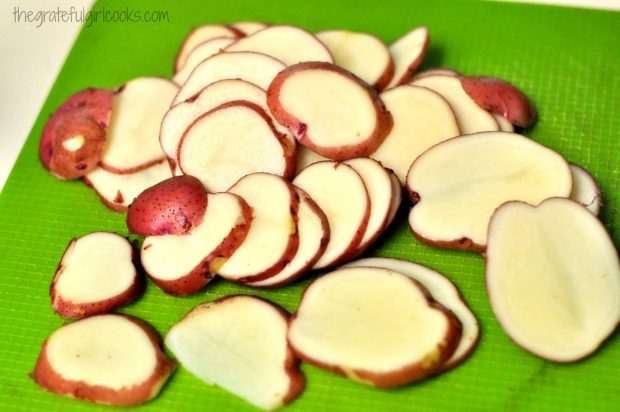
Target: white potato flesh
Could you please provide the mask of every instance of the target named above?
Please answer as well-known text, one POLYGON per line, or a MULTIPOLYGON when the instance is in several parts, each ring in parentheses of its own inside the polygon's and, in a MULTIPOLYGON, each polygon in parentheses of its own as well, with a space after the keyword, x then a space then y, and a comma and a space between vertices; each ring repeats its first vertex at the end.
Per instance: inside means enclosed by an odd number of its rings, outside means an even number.
POLYGON ((147 164, 163 159, 165 155, 159 143, 159 130, 162 119, 179 88, 168 80, 161 78, 145 77, 132 80, 125 84, 120 92, 116 93, 113 98, 113 107, 107 134, 107 142, 102 155, 101 162, 116 171, 128 173, 147 164))
POLYGON ((136 270, 133 264, 133 249, 128 240, 114 233, 100 232, 94 232, 78 238, 69 247, 61 260, 61 270, 53 286, 56 291, 56 295, 69 302, 77 304, 103 301, 120 295, 131 287, 136 282, 136 270))
POLYGON ((331 161, 317 162, 304 170, 294 179, 293 184, 307 192, 310 196, 326 214, 330 229, 330 240, 325 251, 319 260, 314 265, 313 269, 319 269, 327 267, 335 263, 346 254, 356 248, 360 243, 368 221, 370 206, 370 202, 367 190, 361 177, 353 168, 345 164, 331 161))
POLYGON ((192 72, 172 102, 173 106, 192 97, 201 91, 205 87, 219 80, 228 79, 239 79, 244 80, 266 90, 274 77, 282 70, 286 67, 282 62, 270 56, 264 54, 251 52, 227 52, 214 55, 201 62, 192 72))
POLYGON ((453 110, 446 100, 437 93, 422 87, 403 85, 386 91, 381 94, 381 98, 384 102, 388 111, 392 114, 394 124, 389 134, 379 147, 370 157, 380 162, 386 167, 393 170, 404 186, 407 173, 413 161, 428 148, 442 141, 459 135, 460 131, 453 110))
POLYGON ((226 48, 225 52, 233 52, 248 51, 262 53, 272 56, 287 65, 291 65, 302 62, 311 61, 320 61, 332 63, 333 59, 329 51, 315 36, 308 32, 297 27, 285 25, 274 25, 263 29, 239 40, 226 48))
POLYGON ((184 318, 170 329, 165 339, 165 343, 182 365, 193 374, 210 385, 216 385, 238 396, 260 408, 269 410, 282 406, 291 384, 291 378, 285 369, 285 364, 290 355, 286 337, 288 324, 286 317, 272 305, 260 299, 248 296, 232 296, 215 302, 203 304, 195 308, 184 318))
POLYGON ((480 328, 478 321, 463 299, 457 287, 447 278, 441 274, 424 266, 409 261, 387 258, 365 258, 348 263, 344 267, 372 267, 389 269, 403 274, 421 283, 430 293, 434 299, 455 315, 462 325, 462 335, 459 344, 451 357, 447 360, 442 369, 448 369, 459 363, 471 353, 479 338, 480 328))
POLYGON ((287 258, 286 254, 289 250, 292 235, 296 233, 297 228, 291 208, 296 201, 294 197, 293 188, 281 177, 265 173, 254 173, 243 177, 229 189, 229 192, 242 197, 253 210, 253 220, 244 242, 235 252, 218 270, 219 275, 229 280, 238 280, 255 276, 267 271, 283 260, 287 258))
POLYGON ((196 66, 209 57, 220 52, 223 49, 234 42, 236 38, 230 37, 220 37, 211 39, 199 44, 188 54, 184 66, 173 76, 172 81, 178 85, 183 85, 196 66))
POLYGON ((421 200, 411 210, 408 221, 414 232, 423 238, 433 242, 455 242, 464 238, 469 239, 475 244, 481 246, 486 244, 488 222, 494 210, 506 201, 519 200, 535 205, 550 197, 568 197, 571 191, 572 181, 570 170, 565 160, 557 153, 523 136, 504 132, 489 132, 455 138, 441 143, 428 150, 413 163, 407 178, 408 191, 418 194, 421 200))
POLYGON ((359 83, 341 73, 331 70, 317 68, 297 71, 285 80, 280 90, 279 99, 283 109, 308 127, 307 132, 315 145, 329 147, 337 146, 356 145, 368 139, 374 132, 377 127, 377 109, 367 90, 359 83))
POLYGON ((492 114, 478 106, 467 94, 462 88, 460 79, 458 77, 449 75, 430 75, 415 79, 410 84, 416 86, 425 87, 438 93, 448 101, 455 114, 462 134, 469 134, 486 131, 500 131, 499 126, 492 114))
POLYGON ((389 51, 395 66, 394 76, 386 88, 390 88, 406 82, 411 74, 410 66, 415 63, 419 64, 419 60, 424 56, 429 39, 429 35, 426 27, 419 27, 412 30, 397 40, 389 46, 389 51))
POLYGON ((312 164, 320 161, 329 160, 329 159, 322 156, 315 152, 311 149, 301 144, 297 145, 296 160, 297 163, 296 168, 296 174, 302 173, 300 172, 307 167, 312 164))
POLYGON ((449 333, 451 325, 444 312, 431 307, 424 293, 411 279, 404 275, 387 269, 350 267, 337 270, 315 280, 305 291, 298 309, 290 324, 289 340, 295 351, 326 365, 333 365, 349 371, 361 370, 379 373, 387 373, 420 363, 435 356, 449 333))
POLYGON ((417 73, 415 75, 412 80, 415 79, 426 76, 431 75, 445 75, 459 77, 461 76, 461 74, 455 70, 448 68, 437 67, 433 68, 430 68, 417 73))
POLYGON ((573 186, 570 198, 586 207, 593 215, 598 216, 602 202, 600 190, 596 181, 592 175, 582 167, 574 164, 570 164, 573 181, 573 186))
POLYGON ((209 40, 220 37, 230 37, 235 38, 239 36, 234 31, 223 25, 205 25, 196 28, 186 37, 177 55, 175 65, 175 72, 179 72, 185 64, 189 55, 194 49, 202 43, 209 40))
POLYGON ((536 208, 520 202, 510 202, 498 209, 492 219, 489 230, 489 242, 487 250, 486 277, 487 290, 495 316, 508 336, 521 347, 538 356, 557 362, 572 362, 591 354, 615 329, 620 319, 620 266, 617 253, 609 236, 598 219, 577 203, 566 199, 555 198, 547 200, 536 208))
POLYGON ((333 56, 335 64, 347 70, 356 75, 370 85, 375 85, 385 74, 392 62, 390 54, 383 42, 376 37, 367 33, 353 32, 346 30, 330 30, 317 33, 316 36, 329 50, 333 56))
POLYGON ((145 382, 154 375, 157 364, 156 348, 144 330, 133 322, 122 316, 109 314, 90 317, 64 326, 53 333, 47 341, 47 358, 53 370, 67 380, 74 381, 82 381, 90 385, 96 385, 115 390, 127 389, 145 382))
POLYGON ((287 172, 289 159, 282 142, 269 121, 255 109, 244 105, 233 105, 226 107, 222 107, 199 118, 186 131, 179 145, 178 152, 179 165, 184 174, 192 175, 199 179, 209 192, 225 191, 240 178, 253 172, 264 172, 283 176, 287 172))
POLYGON ((243 220, 243 211, 242 206, 237 197, 228 193, 208 194, 208 204, 202 222, 188 234, 180 235, 146 236, 141 251, 141 262, 146 272, 152 277, 166 281, 178 279, 189 274, 227 238, 233 228, 243 220))
POLYGON ((401 183, 396 174, 392 173, 391 172, 390 176, 392 183, 392 192, 393 190, 392 200, 389 213, 387 225, 388 226, 393 222, 400 207, 402 200, 402 187, 401 183))
POLYGON ((247 36, 267 27, 268 25, 261 22, 246 21, 242 22, 237 22, 232 24, 231 26, 236 29, 242 32, 247 36))
POLYGON ((500 132, 501 131, 510 132, 514 132, 514 126, 503 116, 499 114, 491 112, 491 114, 494 118, 498 124, 500 132))

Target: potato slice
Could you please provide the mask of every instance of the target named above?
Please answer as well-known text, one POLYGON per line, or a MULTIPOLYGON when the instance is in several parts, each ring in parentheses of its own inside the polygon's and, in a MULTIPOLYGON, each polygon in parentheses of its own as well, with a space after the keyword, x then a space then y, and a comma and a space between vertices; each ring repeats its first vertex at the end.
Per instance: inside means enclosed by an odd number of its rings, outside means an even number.
POLYGON ((392 188, 393 194, 389 212, 388 219, 386 227, 391 225, 394 220, 402 202, 402 196, 403 198, 402 190, 402 186, 398 178, 395 173, 390 173, 390 177, 392 184, 392 188))
POLYGON ((389 269, 408 276, 422 284, 430 293, 434 299, 455 315, 462 325, 462 335, 458 345, 452 355, 441 367, 442 372, 460 364, 471 355, 478 341, 480 333, 480 327, 478 321, 467 305, 457 287, 448 278, 433 270, 415 263, 399 259, 372 257, 357 260, 346 264, 344 267, 372 267, 389 269))
POLYGON ((179 72, 183 67, 187 61, 188 57, 194 49, 202 43, 220 37, 228 37, 237 38, 243 35, 241 31, 231 26, 220 25, 216 24, 211 24, 209 25, 205 25, 194 28, 186 37, 179 50, 175 59, 175 73, 179 72))
POLYGON ((499 114, 491 112, 491 114, 494 118, 498 124, 500 132, 501 131, 510 132, 514 132, 514 126, 503 116, 499 114))
POLYGON ((426 76, 433 75, 444 75, 458 77, 460 78, 462 76, 461 73, 453 69, 444 67, 434 67, 432 68, 426 69, 417 73, 412 77, 412 81, 419 78, 426 76))
POLYGON ((268 24, 262 22, 246 21, 238 22, 228 25, 232 28, 238 30, 247 36, 267 27, 268 27, 268 24))
POLYGON ((295 149, 286 136, 276 131, 271 120, 261 107, 253 103, 245 101, 233 101, 221 105, 197 118, 185 132, 179 144, 177 154, 180 169, 185 174, 193 175, 199 179, 209 192, 218 192, 227 190, 231 185, 244 176, 256 172, 272 173, 289 179, 294 176, 296 164, 295 159, 295 149))
POLYGON ((317 33, 316 36, 328 49, 334 58, 334 63, 359 77, 367 83, 378 89, 383 89, 390 81, 394 73, 394 64, 388 49, 381 40, 370 34, 345 30, 330 30, 317 33))
POLYGON ((386 137, 392 127, 392 118, 375 90, 345 70, 332 64, 317 62, 307 62, 288 67, 277 75, 269 87, 267 103, 275 119, 287 128, 299 141, 320 155, 336 160, 344 160, 357 157, 365 157, 374 151, 386 137))
POLYGON ((226 52, 237 52, 246 51, 262 53, 273 57, 287 65, 291 65, 302 62, 310 61, 333 62, 333 58, 328 49, 312 34, 298 27, 287 25, 272 25, 240 39, 225 49, 226 52))
POLYGON ((467 94, 462 87, 460 78, 450 75, 429 75, 412 80, 410 85, 425 87, 438 93, 447 100, 454 112, 460 129, 462 134, 468 134, 486 131, 499 131, 499 126, 493 116, 484 109, 478 106, 467 94))
POLYGON ((110 172, 122 174, 132 173, 148 167, 165 159, 165 155, 162 150, 158 140, 161 121, 178 89, 175 84, 163 78, 145 77, 132 80, 120 87, 114 96, 113 107, 107 137, 107 143, 101 157, 100 166, 110 172))
POLYGON ((65 396, 109 405, 124 406, 140 404, 156 397, 174 369, 176 363, 166 357, 161 347, 161 338, 155 330, 142 321, 126 315, 106 314, 91 317, 68 324, 55 331, 44 343, 32 376, 36 383, 47 390, 65 396))
POLYGON ((370 156, 395 172, 403 186, 406 181, 406 176, 412 162, 427 149, 440 142, 459 135, 460 131, 452 108, 442 96, 431 90, 415 86, 403 85, 388 90, 382 93, 381 97, 392 116, 394 124, 392 129, 384 141, 370 156))
POLYGON ((389 46, 389 50, 395 65, 394 75, 386 88, 394 87, 408 82, 417 68, 421 63, 426 54, 430 41, 427 27, 421 26, 412 30, 397 40, 389 46))
POLYGON ((57 269, 50 288, 50 293, 53 309, 60 315, 67 318, 79 318, 107 312, 117 307, 131 303, 143 293, 144 283, 134 264, 135 257, 134 249, 127 239, 114 233, 100 232, 94 232, 72 240, 65 251, 57 269))
POLYGON ((296 154, 297 152, 296 159, 297 163, 296 168, 296 176, 304 169, 310 165, 316 163, 320 161, 329 160, 329 159, 320 155, 313 151, 309 148, 303 145, 299 144, 297 147, 296 154))
POLYGON ((572 175, 573 186, 570 198, 586 207, 593 215, 598 216, 602 203, 602 196, 598 184, 592 175, 585 169, 575 164, 569 164, 572 175))
POLYGON ((568 164, 559 154, 523 136, 504 132, 486 132, 451 139, 438 144, 422 154, 412 165, 407 177, 408 190, 414 203, 409 216, 409 224, 415 236, 431 246, 484 251, 486 243, 488 222, 494 210, 503 203, 510 200, 520 200, 536 205, 550 196, 569 197, 571 190, 572 180, 568 164))
POLYGON ((317 279, 305 290, 300 304, 290 323, 289 341, 294 351, 301 359, 317 366, 337 372, 355 381, 379 387, 391 387, 405 385, 428 376, 438 370, 453 353, 461 335, 461 324, 450 312, 440 305, 430 300, 430 295, 419 283, 400 273, 386 269, 359 267, 349 267, 332 272, 317 279))
POLYGON ((323 161, 311 165, 305 169, 294 179, 293 183, 308 193, 326 215, 330 229, 330 239, 326 249, 321 257, 314 265, 312 269, 322 269, 340 263, 354 255, 364 236, 370 216, 370 199, 365 185, 362 178, 352 167, 345 164, 332 161, 323 161))
POLYGON ((288 313, 271 303, 256 297, 244 295, 232 295, 195 307, 181 320, 171 328, 165 339, 166 344, 185 368, 209 385, 217 385, 257 407, 266 410, 271 410, 292 402, 305 388, 305 378, 298 366, 298 360, 293 356, 286 339, 288 327, 288 313), (235 325, 242 325, 242 327, 230 327, 235 325))
POLYGON ((219 268, 243 243, 249 231, 252 219, 252 210, 244 200, 238 196, 228 193, 208 194, 208 205, 201 223, 196 226, 187 234, 179 235, 147 236, 142 244, 141 255, 142 264, 149 277, 165 292, 176 295, 186 295, 196 292, 207 285, 219 268))
POLYGON ((486 285, 493 312, 505 333, 518 345, 535 355, 556 362, 573 362, 592 354, 615 329, 620 320, 620 265, 614 245, 600 221, 578 203, 563 198, 553 198, 545 201, 536 208, 521 202, 509 202, 497 209, 490 222, 486 262, 486 285))
POLYGON ((193 97, 208 85, 217 81, 225 79, 239 79, 244 80, 266 90, 273 79, 278 73, 286 67, 282 62, 270 56, 261 53, 247 52, 228 52, 216 54, 208 58, 197 65, 185 82, 172 102, 173 106, 193 97))
POLYGON ((180 86, 184 84, 196 66, 209 57, 222 51, 226 47, 231 44, 236 40, 234 37, 217 37, 206 41, 199 44, 187 55, 186 62, 180 70, 176 72, 172 79, 173 82, 180 86))

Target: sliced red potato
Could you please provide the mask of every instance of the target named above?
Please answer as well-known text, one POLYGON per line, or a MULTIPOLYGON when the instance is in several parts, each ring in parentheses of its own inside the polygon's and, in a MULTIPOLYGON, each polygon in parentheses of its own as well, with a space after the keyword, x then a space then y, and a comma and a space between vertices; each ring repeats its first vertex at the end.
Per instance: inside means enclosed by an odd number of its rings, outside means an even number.
POLYGON ((300 199, 295 189, 289 182, 278 176, 266 173, 253 173, 243 177, 229 189, 229 192, 237 195, 243 198, 253 210, 253 221, 245 240, 232 256, 219 267, 217 274, 233 282, 244 283, 264 280, 279 273, 296 254, 299 244, 299 234, 297 230, 298 211, 300 199))
POLYGON ((283 63, 276 59, 265 54, 252 52, 227 52, 216 54, 208 58, 197 65, 185 82, 174 99, 172 106, 191 98, 196 95, 207 86, 217 81, 225 79, 239 79, 244 80, 266 90, 275 76, 286 67, 283 63))
POLYGON ((149 236, 153 235, 180 234, 188 233, 202 222, 208 202, 207 192, 199 180, 192 176, 177 176, 165 180, 145 190, 136 197, 129 207, 127 218, 127 227, 131 233, 149 236))
POLYGON ((94 232, 71 241, 65 251, 57 269, 50 288, 50 293, 53 309, 60 315, 67 318, 80 318, 108 312, 117 307, 131 303, 142 293, 144 284, 134 265, 134 249, 127 239, 113 233, 101 232, 94 232))
POLYGON ((557 153, 523 136, 504 132, 486 132, 452 139, 438 144, 422 154, 411 166, 407 179, 408 190, 414 205, 409 216, 409 224, 415 236, 423 242, 431 246, 484 251, 486 243, 488 222, 495 209, 508 200, 521 200, 535 205, 550 197, 568 197, 571 191, 572 181, 570 170, 565 160, 557 153))
POLYGON ((382 93, 381 97, 394 120, 394 126, 384 141, 370 156, 382 163, 382 165, 393 170, 404 186, 407 173, 412 162, 421 154, 433 145, 445 140, 459 135, 460 131, 453 110, 446 100, 434 91, 422 87, 403 85, 388 90, 382 93))
POLYGON ((243 33, 239 30, 231 26, 219 25, 204 25, 195 28, 188 34, 180 48, 175 60, 175 74, 182 69, 186 62, 188 57, 195 48, 202 43, 209 40, 220 37, 228 37, 237 38, 243 36, 243 33))
POLYGON ((296 175, 300 173, 304 169, 310 165, 316 163, 320 161, 329 160, 313 151, 307 147, 301 144, 297 145, 296 156, 296 175))
POLYGON ((292 402, 305 388, 305 377, 299 369, 299 362, 293 355, 286 339, 288 327, 288 313, 271 303, 253 296, 243 295, 232 295, 196 307, 170 329, 165 339, 166 345, 186 369, 209 385, 216 385, 258 407, 265 410, 271 410, 292 402), (235 325, 243 325, 243 327, 230 327, 235 325))
POLYGON ((429 75, 412 80, 410 84, 416 86, 425 87, 438 93, 447 100, 454 112, 460 129, 462 134, 468 134, 486 131, 499 131, 499 126, 492 114, 479 106, 469 97, 462 87, 460 78, 450 75, 429 75))
POLYGON ((303 360, 320 367, 334 371, 356 381, 374 386, 387 388, 408 384, 433 374, 451 357, 461 337, 461 325, 452 313, 432 300, 428 291, 417 282, 400 273, 386 269, 363 267, 349 267, 332 272, 317 279, 305 290, 299 306, 290 323, 288 338, 294 352, 303 360))
POLYGON ((148 167, 165 159, 165 155, 158 141, 159 130, 162 119, 178 89, 175 84, 166 79, 153 77, 144 77, 132 80, 120 87, 114 96, 113 107, 107 138, 107 142, 100 161, 100 166, 108 171, 121 174, 132 173, 148 167))
POLYGON ((462 336, 452 356, 442 365, 441 370, 450 369, 460 364, 471 355, 478 341, 480 333, 480 327, 477 319, 467 305, 457 287, 448 278, 437 272, 424 266, 408 261, 398 259, 378 258, 365 258, 348 263, 343 267, 370 267, 383 268, 398 272, 410 277, 423 285, 430 293, 434 299, 455 315, 462 325, 462 336))
POLYGON ((389 212, 388 219, 386 227, 391 225, 394 220, 402 202, 402 196, 403 198, 402 190, 402 186, 400 181, 395 173, 390 173, 390 177, 392 185, 392 190, 393 194, 389 212))
POLYGON ((57 330, 44 342, 32 376, 35 382, 46 390, 65 396, 109 405, 124 406, 140 404, 156 397, 174 369, 175 363, 166 356, 161 347, 161 338, 155 330, 141 320, 124 315, 108 314, 90 317, 63 326, 57 330))
POLYGON ((417 73, 412 77, 412 80, 426 76, 433 75, 445 75, 457 77, 462 77, 461 73, 453 69, 449 68, 439 67, 430 68, 417 73))
POLYGON ((104 204, 111 209, 119 212, 123 212, 127 211, 129 206, 138 195, 148 188, 162 181, 171 177, 170 167, 164 162, 159 163, 131 174, 119 174, 110 172, 101 168, 97 168, 84 177, 83 180, 86 184, 94 189, 104 204))
POLYGON ((297 229, 299 236, 299 244, 298 249, 295 255, 291 260, 278 274, 261 281, 247 283, 248 286, 263 288, 270 287, 278 287, 292 282, 309 270, 318 260, 324 252, 330 238, 330 231, 327 218, 324 213, 310 197, 309 195, 299 188, 295 188, 300 200, 298 215, 297 229))
POLYGON ((381 40, 370 34, 345 30, 328 30, 316 34, 316 36, 330 51, 334 59, 335 64, 349 71, 359 77, 367 83, 378 89, 384 88, 391 79, 394 73, 394 65, 388 49, 381 40))
POLYGON ((224 191, 243 176, 256 172, 266 172, 290 179, 294 176, 296 164, 295 159, 295 148, 286 136, 276 131, 271 120, 261 107, 253 103, 245 101, 232 101, 219 106, 197 118, 185 132, 179 144, 177 154, 178 164, 182 172, 197 177, 210 192, 224 191))
POLYGON ((361 243, 367 228, 370 215, 370 199, 366 187, 362 178, 352 167, 345 164, 332 161, 322 161, 311 165, 305 169, 294 179, 293 183, 305 191, 317 204, 327 217, 330 230, 330 239, 325 251, 312 269, 322 269, 340 263, 354 255, 361 243))
POLYGON ((498 124, 499 128, 500 131, 509 132, 514 132, 514 126, 504 117, 503 116, 496 113, 491 112, 492 115, 498 124))
POLYGON ((269 87, 267 102, 273 116, 279 123, 287 127, 300 143, 307 146, 315 152, 330 159, 341 160, 367 156, 378 147, 392 128, 392 118, 375 90, 345 70, 332 64, 319 62, 307 62, 288 67, 277 75, 269 87))
POLYGON ((571 163, 569 166, 571 171, 573 184, 570 199, 579 203, 586 207, 593 215, 598 216, 602 203, 602 198, 599 186, 593 176, 585 169, 580 166, 571 163))
POLYGON ((490 222, 486 263, 486 279, 487 291, 494 314, 505 333, 518 345, 535 355, 556 362, 573 362, 592 354, 616 328, 620 320, 620 264, 612 240, 599 220, 578 203, 562 198, 544 200, 537 208, 521 202, 509 202, 497 209, 490 222))
POLYGON ((180 86, 184 84, 187 79, 196 66, 209 57, 222 51, 226 47, 235 41, 235 37, 218 37, 206 41, 196 46, 188 55, 185 63, 181 69, 175 73, 172 79, 173 82, 180 86))
POLYGON ((268 24, 261 22, 247 21, 242 22, 238 22, 228 25, 232 28, 238 30, 247 36, 252 34, 268 26, 268 24))
POLYGON ((491 77, 469 76, 465 76, 460 79, 463 89, 472 100, 482 108, 501 115, 505 117, 509 122, 519 127, 526 128, 531 126, 537 121, 537 113, 535 108, 526 95, 513 85, 503 80, 491 77))
POLYGON ((241 197, 228 193, 208 194, 208 205, 201 223, 193 227, 189 233, 182 235, 149 236, 145 238, 141 251, 141 262, 149 277, 166 292, 176 295, 186 295, 196 292, 207 285, 222 264, 236 251, 246 238, 252 221, 252 210, 241 197))
POLYGON ((389 88, 404 84, 408 82, 417 68, 421 63, 426 53, 430 41, 427 27, 421 26, 412 30, 397 40, 389 46, 389 51, 393 60, 395 68, 393 77, 386 87, 389 88))
POLYGON ((226 52, 257 52, 272 56, 287 65, 291 65, 302 62, 312 61, 333 62, 333 58, 328 49, 312 34, 300 28, 288 25, 272 25, 240 39, 225 49, 226 52))

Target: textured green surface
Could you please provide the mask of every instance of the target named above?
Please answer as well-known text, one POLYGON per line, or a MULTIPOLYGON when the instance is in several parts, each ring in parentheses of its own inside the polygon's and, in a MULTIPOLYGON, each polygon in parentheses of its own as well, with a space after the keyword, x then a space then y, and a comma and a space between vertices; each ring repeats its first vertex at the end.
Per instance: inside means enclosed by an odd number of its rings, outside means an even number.
MULTIPOLYGON (((92 191, 79 182, 62 182, 47 174, 39 164, 36 152, 39 134, 48 115, 65 97, 87 86, 112 87, 134 77, 145 75, 170 76, 173 58, 182 39, 190 27, 203 23, 259 20, 297 24, 310 30, 341 28, 371 32, 389 43, 414 26, 427 24, 433 40, 424 66, 450 66, 469 74, 491 74, 516 83, 532 97, 540 111, 540 122, 527 134, 590 170, 601 184, 605 205, 601 215, 617 246, 620 241, 616 212, 619 200, 620 144, 620 13, 496 3, 397 1, 282 1, 276 2, 200 0, 181 4, 141 2, 130 2, 134 11, 159 6, 169 11, 170 24, 96 24, 82 31, 59 76, 0 197, 0 411, 106 410, 111 409, 42 392, 28 377, 43 340, 64 322, 50 310, 48 287, 58 261, 69 239, 92 231, 108 230, 126 234, 123 215, 106 210, 92 191)), ((413 239, 406 226, 406 210, 401 210, 396 224, 369 254, 409 259, 442 271, 456 282, 482 324, 482 339, 474 355, 463 366, 434 379, 402 389, 388 391, 372 389, 304 364, 309 384, 303 395, 286 409, 310 411, 325 410, 360 411, 410 410, 525 411, 620 411, 620 338, 615 334, 595 356, 574 365, 557 365, 533 357, 511 343, 494 321, 484 288, 482 258, 476 254, 429 249, 413 239)), ((172 298, 150 283, 145 297, 121 311, 146 319, 163 333, 195 304, 235 292, 257 293, 294 311, 307 280, 288 287, 262 293, 216 280, 202 292, 188 298, 172 298)), ((179 368, 159 398, 137 409, 181 411, 198 410, 253 410, 251 406, 218 388, 208 387, 179 368)), ((109 9, 125 9, 127 3, 103 3, 109 9)))

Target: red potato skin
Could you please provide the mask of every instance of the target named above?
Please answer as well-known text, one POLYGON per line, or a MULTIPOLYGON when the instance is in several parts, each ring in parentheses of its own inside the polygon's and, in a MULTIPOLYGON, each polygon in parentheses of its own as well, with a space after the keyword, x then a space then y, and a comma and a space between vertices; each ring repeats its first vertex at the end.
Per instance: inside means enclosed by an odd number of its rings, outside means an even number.
POLYGON ((169 178, 143 191, 130 205, 127 216, 127 227, 131 233, 148 236, 172 234, 177 235, 186 234, 202 222, 208 203, 208 198, 206 190, 200 181, 193 176, 186 175, 169 178))
POLYGON ((384 73, 379 77, 372 86, 378 91, 385 89, 393 77, 395 70, 395 66, 392 58, 389 55, 389 62, 385 69, 384 73))
POLYGON ((142 320, 123 314, 116 314, 113 316, 122 316, 139 326, 148 336, 156 351, 156 368, 150 378, 142 384, 119 390, 115 390, 97 385, 91 385, 83 381, 66 380, 52 368, 47 357, 47 339, 44 342, 34 370, 30 375, 36 383, 48 391, 65 396, 97 403, 119 406, 127 406, 140 404, 156 397, 176 367, 176 363, 165 355, 162 349, 163 345, 161 337, 156 330, 142 320))
POLYGON ((415 70, 419 67, 423 60, 427 52, 430 42, 430 35, 428 34, 428 30, 426 30, 426 37, 425 42, 421 51, 417 57, 410 63, 406 71, 400 79, 394 86, 395 87, 400 85, 407 84, 411 79, 415 70))
POLYGON ((110 209, 116 212, 122 213, 128 211, 128 207, 122 205, 119 203, 123 203, 124 199, 123 195, 120 191, 117 191, 117 195, 115 199, 111 201, 106 198, 97 191, 92 183, 87 176, 83 176, 82 179, 84 183, 95 191, 103 204, 110 209), (114 202, 118 200, 118 203, 114 202))
MULTIPOLYGON (((181 54, 185 47, 188 40, 200 26, 197 26, 192 29, 184 39, 182 44, 175 56, 173 67, 173 73, 177 73, 180 69, 181 70, 186 61, 180 61, 181 54)), ((245 34, 231 25, 224 26, 231 31, 231 37, 239 38, 245 37, 245 34)))
POLYGON ((466 76, 461 78, 461 84, 464 90, 475 103, 482 108, 501 115, 505 117, 510 123, 523 128, 527 128, 533 125, 537 119, 537 113, 535 108, 526 95, 512 84, 498 78, 477 76, 466 76))
MULTIPOLYGON (((180 278, 172 280, 164 280, 154 277, 147 273, 152 281, 166 293, 177 296, 184 296, 195 293, 207 285, 214 277, 220 265, 235 252, 245 239, 250 228, 252 219, 252 209, 241 197, 236 196, 242 208, 242 219, 239 220, 219 246, 212 251, 188 274, 180 278)), ((149 247, 146 244, 143 248, 149 247)))
POLYGON ((75 303, 69 300, 65 300, 56 290, 56 284, 62 274, 64 266, 63 263, 67 254, 78 239, 74 238, 69 243, 59 263, 50 287, 50 296, 53 310, 58 314, 64 318, 78 319, 109 312, 117 307, 126 305, 131 303, 141 296, 145 289, 145 282, 138 269, 140 266, 139 258, 133 245, 130 244, 132 248, 132 260, 135 270, 135 275, 131 286, 120 294, 109 298, 105 300, 85 303, 75 303))
POLYGON ((304 62, 287 67, 274 78, 267 91, 267 104, 276 121, 289 129, 290 133, 301 143, 322 156, 335 160, 342 161, 358 157, 367 157, 377 149, 390 132, 393 126, 393 120, 391 114, 387 110, 376 89, 370 86, 353 74, 333 64, 324 62, 304 62), (325 70, 335 72, 359 85, 366 91, 376 110, 376 127, 372 134, 358 144, 329 147, 321 146, 314 144, 311 134, 312 125, 308 125, 287 112, 280 102, 280 91, 285 81, 297 72, 306 70, 325 70))

